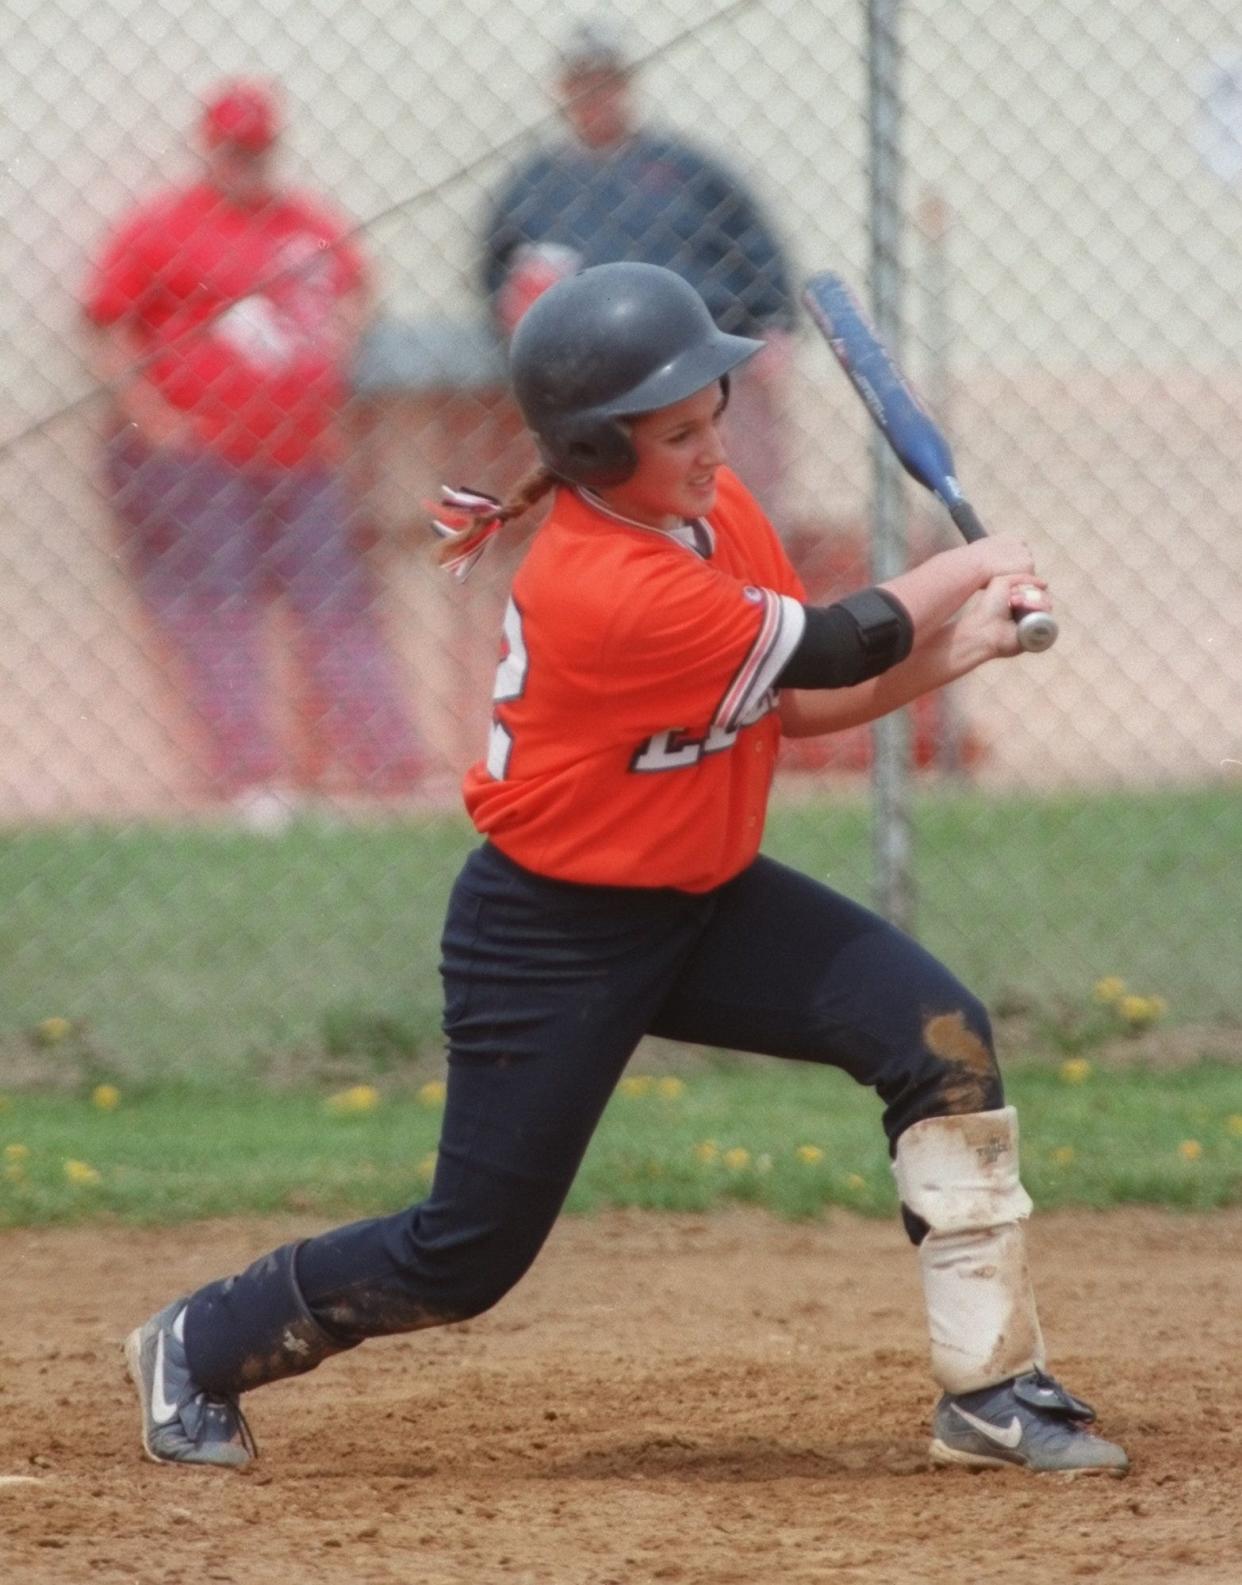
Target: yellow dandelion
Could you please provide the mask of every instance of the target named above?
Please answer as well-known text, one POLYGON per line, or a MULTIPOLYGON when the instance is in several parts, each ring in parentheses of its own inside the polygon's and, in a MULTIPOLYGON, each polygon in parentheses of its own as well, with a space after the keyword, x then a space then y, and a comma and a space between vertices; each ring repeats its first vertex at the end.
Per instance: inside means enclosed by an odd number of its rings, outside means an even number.
POLYGON ((23 1164, 17 1161, 10 1161, 5 1163, 0 1175, 8 1183, 19 1184, 26 1180, 26 1170, 23 1164))
POLYGON ((1185 1139, 1178 1145, 1178 1154, 1184 1161, 1193 1162, 1199 1160, 1203 1154, 1203 1148, 1200 1142, 1194 1139, 1185 1139))
POLYGON ((73 1159, 64 1161, 63 1172, 67 1181, 76 1186, 90 1186, 98 1184, 101 1180, 101 1175, 97 1169, 82 1161, 73 1159))
POLYGON ((417 1098, 420 1104, 427 1107, 438 1107, 444 1104, 446 1097, 446 1083, 438 1080, 425 1082, 417 1092, 417 1098))
POLYGON ((28 1160, 31 1153, 29 1147, 23 1143, 12 1143, 4 1147, 4 1158, 6 1162, 19 1164, 28 1160))
POLYGON ((1116 976, 1106 976, 1097 981, 1093 989, 1093 997, 1099 1003, 1110 1005, 1117 1002, 1126 992, 1126 985, 1123 979, 1116 976))
POLYGON ((751 1163, 751 1154, 745 1147, 733 1147, 725 1152, 722 1158, 725 1166, 733 1171, 745 1170, 751 1163))
POLYGON ((356 1085, 329 1096, 324 1103, 325 1109, 335 1115, 353 1115, 369 1113, 375 1110, 380 1104, 379 1092, 372 1085, 356 1085))
POLYGON ((804 1144, 797 1147, 795 1153, 797 1159, 807 1165, 814 1165, 824 1160, 824 1151, 818 1146, 811 1144, 804 1144))
POLYGON ((855 1172, 848 1174, 845 1181, 848 1188, 854 1191, 862 1191, 866 1186, 866 1181, 863 1176, 855 1172))
POLYGON ((622 1078, 618 1084, 618 1088, 621 1094, 633 1098, 644 1096, 652 1089, 654 1081, 650 1075, 629 1075, 622 1078))
POLYGON ((434 1175, 437 1162, 437 1153, 433 1152, 421 1158, 416 1169, 417 1177, 424 1182, 430 1182, 434 1175))
POLYGON ((1092 1071, 1090 1062, 1084 1058, 1071 1058, 1063 1062, 1060 1067, 1060 1077, 1065 1083, 1077 1085, 1086 1082, 1092 1071))
POLYGON ((695 1159, 702 1164, 711 1164, 719 1160, 720 1152, 717 1142, 713 1140, 705 1140, 695 1145, 693 1151, 695 1159))
POLYGON ((1056 1147, 1050 1152, 1050 1158, 1052 1162, 1060 1166, 1069 1165, 1074 1159, 1075 1154, 1074 1147, 1067 1145, 1056 1147))
POLYGON ((1230 1115, 1226 1120, 1226 1130, 1232 1135, 1236 1137, 1242 1137, 1242 1114, 1236 1113, 1230 1115))
POLYGON ((35 1026, 34 1033, 36 1041, 41 1045, 50 1046, 63 1042, 72 1032, 73 1026, 69 1019, 53 1015, 42 1020, 35 1026))
POLYGON ((1122 996, 1116 1004, 1117 1013, 1130 1028, 1139 1029, 1148 1027, 1155 1023, 1161 1015, 1161 1004, 1158 999, 1133 995, 1122 996))
POLYGON ((683 1080, 675 1076, 666 1076, 659 1079, 656 1084, 656 1092, 661 1098, 669 1100, 677 1099, 685 1092, 686 1086, 683 1080))
POLYGON ((104 1083, 96 1086, 92 1092, 91 1099, 94 1106, 101 1111, 110 1112, 116 1110, 121 1102, 121 1094, 118 1088, 112 1084, 104 1083))

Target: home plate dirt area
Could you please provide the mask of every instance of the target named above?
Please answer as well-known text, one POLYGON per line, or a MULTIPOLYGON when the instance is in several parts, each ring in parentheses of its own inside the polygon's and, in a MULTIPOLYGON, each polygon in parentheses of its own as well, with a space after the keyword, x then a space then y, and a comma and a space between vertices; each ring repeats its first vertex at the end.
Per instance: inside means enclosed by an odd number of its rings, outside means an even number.
POLYGON ((640 1585, 647 1581, 724 1585, 1051 1585, 1080 1580, 1145 1585, 1238 1585, 1242 1565, 1242 1212, 1194 1216, 1144 1210, 1038 1216, 1032 1225, 1032 1258, 1052 1369, 1099 1410, 1102 1429, 1129 1449, 1134 1468, 1127 1480, 933 1470, 925 1452, 932 1401, 915 1259, 898 1226, 833 1214, 818 1223, 788 1224, 744 1210, 704 1218, 621 1213, 562 1221, 532 1274, 495 1312, 466 1325, 376 1342, 245 1400, 262 1458, 244 1474, 156 1467, 140 1456, 136 1402, 122 1371, 121 1337, 161 1302, 316 1227, 299 1218, 226 1221, 165 1230, 95 1227, 4 1232, 0 1243, 0 1578, 15 1585, 379 1585, 640 1585))

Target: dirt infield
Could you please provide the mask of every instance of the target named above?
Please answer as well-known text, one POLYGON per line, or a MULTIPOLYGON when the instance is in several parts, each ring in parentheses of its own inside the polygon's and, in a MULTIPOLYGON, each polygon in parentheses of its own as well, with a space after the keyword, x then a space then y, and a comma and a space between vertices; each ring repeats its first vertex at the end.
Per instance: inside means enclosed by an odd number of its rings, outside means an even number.
POLYGON ((932 1471, 924 1454, 930 1393, 913 1259, 896 1227, 844 1218, 791 1227, 745 1211, 706 1220, 628 1215, 562 1223, 533 1275, 494 1313, 469 1325, 376 1344, 248 1400, 263 1459, 245 1475, 157 1468, 139 1459, 134 1404, 120 1369, 120 1334, 171 1293, 239 1264, 270 1244, 309 1230, 302 1221, 218 1223, 181 1231, 71 1230, 7 1233, 0 1244, 0 1577, 17 1585, 178 1585, 209 1581, 248 1585, 640 1585, 646 1581, 696 1585, 915 1585, 1052 1585, 1075 1580, 1237 1585, 1242 1567, 1242 1213, 1196 1218, 1127 1210, 1103 1216, 1047 1216, 1034 1225, 1034 1256, 1049 1347, 1068 1384, 1104 1407, 1104 1428, 1127 1443, 1136 1467, 1127 1481, 932 1471))

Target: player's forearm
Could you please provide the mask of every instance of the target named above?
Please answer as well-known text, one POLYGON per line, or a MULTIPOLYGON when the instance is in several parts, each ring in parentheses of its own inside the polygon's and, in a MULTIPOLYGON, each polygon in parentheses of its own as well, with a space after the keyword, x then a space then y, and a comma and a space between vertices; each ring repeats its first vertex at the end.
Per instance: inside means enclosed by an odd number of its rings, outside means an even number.
POLYGON ((84 355, 88 370, 94 379, 101 384, 111 384, 124 378, 139 360, 140 355, 130 331, 123 325, 91 326, 85 340, 84 355))
POLYGON ((105 326, 92 326, 86 341, 85 358, 90 373, 99 384, 110 388, 115 410, 145 431, 145 420, 153 405, 164 406, 162 400, 140 373, 134 372, 141 366, 141 352, 130 328, 123 323, 105 326))
POLYGON ((780 712, 783 735, 793 738, 831 733, 873 721, 970 672, 995 653, 978 633, 963 624, 949 623, 928 635, 905 660, 879 676, 849 688, 817 690, 794 689, 781 692, 780 712))
POLYGON ((988 572, 974 546, 962 546, 934 555, 919 565, 879 585, 899 599, 909 614, 915 630, 915 649, 920 648, 927 636, 938 632, 943 626, 988 579, 988 572))
POLYGON ((115 414, 153 445, 185 445, 193 439, 192 419, 167 401, 145 373, 143 366, 143 350, 129 326, 122 324, 92 328, 86 342, 86 362, 93 377, 103 386, 110 388, 115 414))

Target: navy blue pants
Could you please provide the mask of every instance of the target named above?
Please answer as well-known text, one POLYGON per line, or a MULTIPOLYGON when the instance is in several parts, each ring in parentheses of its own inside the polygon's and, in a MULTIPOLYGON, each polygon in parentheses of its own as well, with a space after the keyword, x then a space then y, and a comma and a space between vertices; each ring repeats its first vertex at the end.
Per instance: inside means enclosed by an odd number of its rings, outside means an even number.
MULTIPOLYGON (((474 1316, 495 1304, 529 1268, 553 1225, 606 1104, 643 1034, 831 1065, 879 1092, 889 1142, 920 1118, 998 1108, 1004 1102, 985 1009, 927 951, 878 917, 802 874, 762 857, 735 879, 710 894, 573 885, 536 877, 487 844, 470 856, 454 888, 444 929, 442 968, 449 1056, 447 1098, 435 1177, 427 1200, 392 1215, 361 1221, 308 1240, 296 1248, 296 1283, 311 1317, 337 1345, 474 1316)), ((241 1355, 280 1320, 260 1290, 276 1281, 271 1260, 194 1296, 185 1334, 192 1371, 204 1386, 235 1390, 241 1355)))

